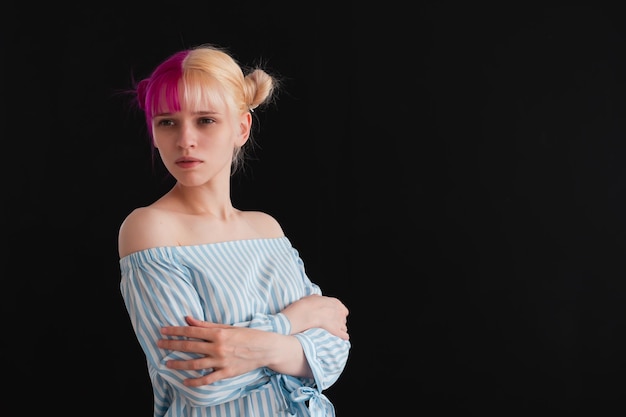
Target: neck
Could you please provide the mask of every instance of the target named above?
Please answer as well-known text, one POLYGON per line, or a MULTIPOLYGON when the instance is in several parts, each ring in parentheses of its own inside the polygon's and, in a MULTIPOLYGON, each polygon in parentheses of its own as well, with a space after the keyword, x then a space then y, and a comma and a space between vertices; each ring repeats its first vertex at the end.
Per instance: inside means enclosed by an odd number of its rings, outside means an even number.
POLYGON ((232 216, 236 211, 232 204, 229 193, 219 192, 212 188, 203 186, 191 187, 187 187, 178 183, 167 193, 173 200, 177 201, 183 211, 193 215, 209 215, 219 219, 226 220, 232 216))

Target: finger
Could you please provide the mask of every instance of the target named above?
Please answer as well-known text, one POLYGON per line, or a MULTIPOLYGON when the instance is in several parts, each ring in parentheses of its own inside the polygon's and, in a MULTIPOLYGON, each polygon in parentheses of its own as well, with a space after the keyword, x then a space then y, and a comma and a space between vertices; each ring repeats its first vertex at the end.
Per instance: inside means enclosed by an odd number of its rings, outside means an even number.
POLYGON ((211 344, 204 341, 176 340, 169 339, 161 339, 157 341, 157 345, 159 348, 177 351, 186 352, 197 353, 206 355, 210 355, 212 352, 211 348, 211 344))
POLYGON ((166 362, 166 366, 171 369, 184 370, 194 370, 211 369, 213 365, 210 358, 198 358, 200 359, 182 360, 169 360, 166 362))
POLYGON ((211 384, 220 380, 223 379, 218 371, 215 371, 202 377, 194 378, 189 378, 184 380, 184 385, 190 387, 197 387, 211 384))
POLYGON ((199 327, 195 326, 166 326, 161 328, 161 332, 163 335, 174 336, 180 336, 205 340, 209 340, 212 336, 211 328, 221 329, 221 324, 216 326, 199 327))
POLYGON ((350 339, 347 327, 345 325, 340 328, 338 333, 337 336, 344 340, 348 340, 350 339))
POLYGON ((210 328, 229 328, 233 326, 223 324, 210 322, 197 319, 190 316, 186 316, 185 319, 188 324, 192 326, 210 328))

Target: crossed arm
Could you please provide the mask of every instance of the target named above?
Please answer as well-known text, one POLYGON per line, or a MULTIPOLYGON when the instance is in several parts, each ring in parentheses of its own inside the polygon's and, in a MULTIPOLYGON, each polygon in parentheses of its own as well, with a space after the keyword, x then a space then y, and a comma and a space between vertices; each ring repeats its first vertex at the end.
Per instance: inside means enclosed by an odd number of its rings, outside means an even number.
POLYGON ((301 377, 313 377, 300 342, 294 335, 313 328, 321 328, 344 340, 350 340, 347 328, 347 317, 349 312, 346 306, 337 298, 314 294, 302 298, 291 304, 281 311, 291 323, 291 333, 287 335, 246 327, 239 327, 203 321, 190 317, 185 318, 189 326, 170 326, 160 329, 164 338, 158 341, 158 347, 164 349, 201 354, 201 358, 186 360, 171 360, 166 363, 168 368, 182 370, 191 370, 212 369, 212 372, 197 378, 189 378, 184 381, 185 385, 194 387, 211 384, 222 379, 240 375, 258 368, 266 367, 278 373, 301 377), (182 339, 170 339, 174 336, 184 337, 182 339))

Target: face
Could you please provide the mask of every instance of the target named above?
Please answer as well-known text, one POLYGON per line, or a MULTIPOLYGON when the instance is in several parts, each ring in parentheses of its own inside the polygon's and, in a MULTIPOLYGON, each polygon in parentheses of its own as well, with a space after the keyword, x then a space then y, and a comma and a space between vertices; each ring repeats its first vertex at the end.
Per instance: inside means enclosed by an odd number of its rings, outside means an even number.
POLYGON ((243 146, 249 135, 251 123, 251 117, 249 113, 241 115, 231 112, 225 103, 206 103, 198 108, 191 109, 183 104, 181 111, 177 112, 156 114, 153 120, 153 136, 155 145, 165 166, 180 184, 187 186, 196 186, 217 181, 229 181, 234 148, 243 146))

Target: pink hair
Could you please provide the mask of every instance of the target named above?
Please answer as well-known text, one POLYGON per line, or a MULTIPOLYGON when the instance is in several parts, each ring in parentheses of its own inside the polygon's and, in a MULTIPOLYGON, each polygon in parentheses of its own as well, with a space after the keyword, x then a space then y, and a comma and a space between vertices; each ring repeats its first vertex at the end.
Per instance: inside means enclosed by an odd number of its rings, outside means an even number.
POLYGON ((180 111, 181 107, 179 90, 180 86, 180 81, 183 76, 183 64, 185 59, 189 54, 191 50, 184 50, 176 53, 170 57, 157 67, 149 77, 140 81, 136 87, 136 96, 139 107, 144 111, 147 127, 151 137, 152 135, 152 119, 154 115, 159 109, 164 107, 173 111, 180 111))
MULTIPOLYGON (((261 104, 269 102, 272 97, 277 80, 260 68, 254 68, 248 75, 244 75, 243 70, 231 55, 219 48, 207 44, 194 48, 183 50, 172 55, 156 67, 148 77, 136 83, 134 91, 136 105, 143 111, 153 153, 153 163, 156 152, 153 128, 154 118, 160 114, 181 112, 185 107, 191 111, 207 110, 216 105, 225 106, 234 113, 238 112, 242 114, 255 108, 261 104)), ((233 172, 241 165, 245 152, 244 147, 235 147, 233 159, 233 172)), ((251 134, 246 143, 252 143, 251 134)))

